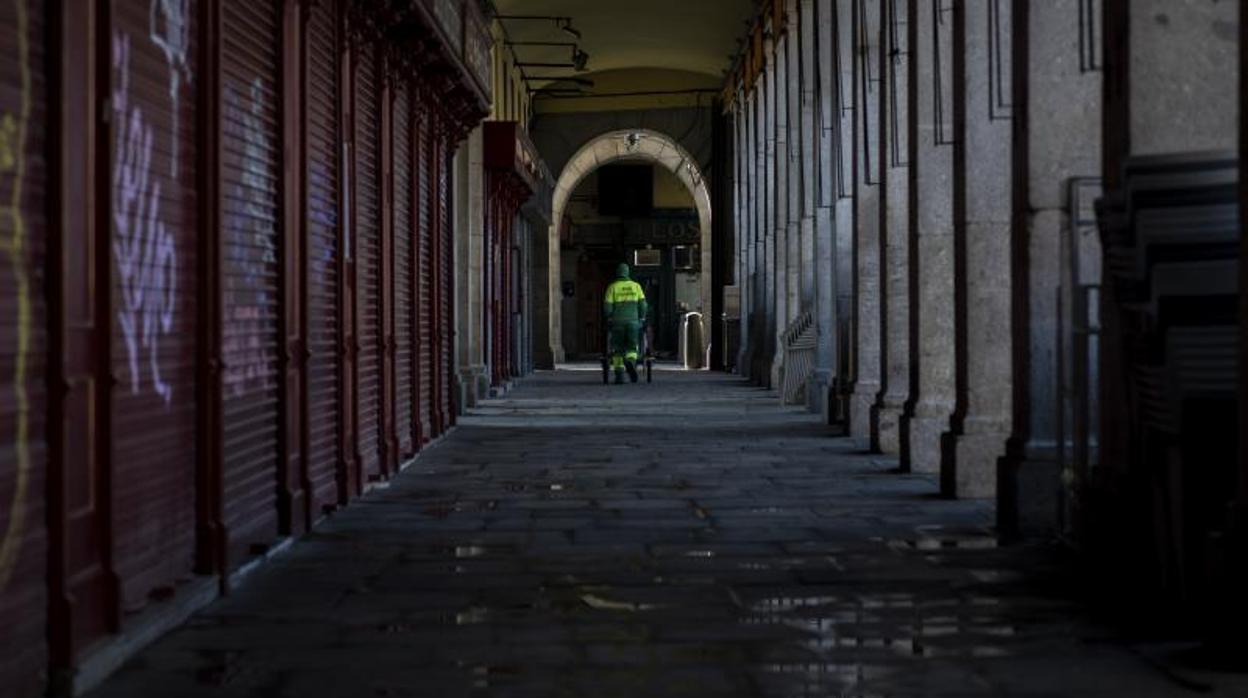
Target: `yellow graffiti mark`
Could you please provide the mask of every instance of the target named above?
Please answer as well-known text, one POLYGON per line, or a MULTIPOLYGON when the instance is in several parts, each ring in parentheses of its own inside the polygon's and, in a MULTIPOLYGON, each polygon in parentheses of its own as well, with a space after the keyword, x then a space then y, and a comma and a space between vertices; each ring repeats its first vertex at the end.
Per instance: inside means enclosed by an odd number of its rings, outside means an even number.
POLYGON ((26 0, 15 0, 17 39, 17 55, 21 86, 20 111, 16 119, 9 113, 0 122, 0 173, 11 174, 13 183, 9 202, 0 202, 0 215, 7 214, 11 220, 12 226, 9 238, 0 238, 0 250, 7 254, 15 282, 18 308, 17 341, 13 381, 16 404, 16 429, 14 445, 17 463, 16 480, 7 528, 0 542, 0 590, 5 587, 15 568, 24 532, 26 497, 29 481, 29 457, 27 439, 29 400, 26 388, 26 374, 31 322, 31 304, 24 255, 25 229, 21 210, 26 162, 24 152, 26 134, 31 112, 31 73, 28 61, 29 53, 28 19, 26 0))

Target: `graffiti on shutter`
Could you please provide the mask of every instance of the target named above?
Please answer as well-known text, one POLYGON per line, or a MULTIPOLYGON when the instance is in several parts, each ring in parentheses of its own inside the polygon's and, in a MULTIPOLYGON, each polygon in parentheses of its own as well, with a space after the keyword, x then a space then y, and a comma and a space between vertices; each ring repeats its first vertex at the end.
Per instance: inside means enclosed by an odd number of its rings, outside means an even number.
POLYGON ((278 17, 275 3, 250 0, 230 0, 223 6, 221 135, 222 223, 221 239, 222 347, 223 511, 229 539, 228 565, 235 568, 277 537, 276 484, 279 458, 279 388, 278 371, 280 275, 278 237, 280 159, 278 121, 278 17))
POLYGON ((198 288, 196 251, 199 244, 196 159, 194 153, 196 113, 186 61, 195 54, 194 8, 190 2, 157 0, 152 3, 113 4, 112 71, 112 254, 114 374, 118 384, 111 397, 114 534, 114 560, 126 609, 133 610, 144 605, 151 595, 168 593, 193 567, 195 524, 196 408, 198 288))
POLYGON ((0 658, 0 685, 19 694, 35 694, 46 659, 45 628, 47 597, 43 496, 46 470, 44 465, 45 363, 40 350, 45 346, 46 311, 42 286, 47 230, 43 161, 47 135, 46 126, 43 53, 37 46, 46 31, 42 0, 0 0, 0 45, 5 46, 5 57, 0 62, 0 288, 0 387, 6 396, 0 407, 0 484, 0 622, 7 650, 0 658))
POLYGON ((307 126, 307 298, 309 405, 308 465, 313 517, 338 501, 337 471, 340 451, 340 300, 338 291, 340 279, 339 230, 339 133, 338 104, 340 87, 337 66, 338 44, 336 13, 333 3, 319 2, 310 6, 307 36, 306 96, 307 126))

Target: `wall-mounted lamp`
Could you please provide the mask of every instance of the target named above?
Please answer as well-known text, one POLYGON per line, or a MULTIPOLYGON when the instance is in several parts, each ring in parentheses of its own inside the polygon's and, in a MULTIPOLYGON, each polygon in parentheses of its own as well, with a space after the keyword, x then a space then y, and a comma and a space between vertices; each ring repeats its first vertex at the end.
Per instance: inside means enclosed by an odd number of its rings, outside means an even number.
POLYGON ((558 63, 540 63, 516 62, 516 66, 527 67, 572 67, 578 72, 584 72, 590 56, 575 43, 568 42, 516 41, 506 43, 511 46, 530 46, 555 47, 566 46, 572 48, 571 62, 566 64, 558 63))

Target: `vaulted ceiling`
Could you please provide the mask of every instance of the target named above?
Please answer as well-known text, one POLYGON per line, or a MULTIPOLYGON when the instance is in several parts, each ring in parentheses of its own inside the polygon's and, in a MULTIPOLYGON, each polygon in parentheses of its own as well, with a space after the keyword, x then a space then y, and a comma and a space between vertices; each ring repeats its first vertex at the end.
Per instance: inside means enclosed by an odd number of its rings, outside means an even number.
MULTIPOLYGON (((758 4, 756 0, 492 0, 500 15, 541 15, 570 17, 572 26, 581 34, 580 48, 590 56, 584 73, 564 68, 525 68, 526 74, 544 76, 573 76, 594 81, 594 86, 582 86, 586 92, 684 88, 717 88, 721 83, 758 4)), ((503 24, 510 41, 576 41, 551 21, 506 20, 503 24)), ((523 62, 568 62, 571 47, 513 46, 516 56, 523 62)), ((534 88, 551 84, 535 80, 534 88)))

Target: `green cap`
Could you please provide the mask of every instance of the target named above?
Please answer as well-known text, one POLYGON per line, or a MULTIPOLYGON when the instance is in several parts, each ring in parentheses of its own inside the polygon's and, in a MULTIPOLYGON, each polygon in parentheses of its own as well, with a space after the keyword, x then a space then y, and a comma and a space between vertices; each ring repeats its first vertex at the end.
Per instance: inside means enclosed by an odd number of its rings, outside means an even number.
POLYGON ((630 266, 626 263, 622 263, 618 265, 616 273, 617 277, 623 279, 630 279, 630 266))

